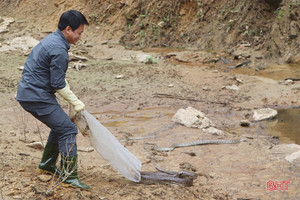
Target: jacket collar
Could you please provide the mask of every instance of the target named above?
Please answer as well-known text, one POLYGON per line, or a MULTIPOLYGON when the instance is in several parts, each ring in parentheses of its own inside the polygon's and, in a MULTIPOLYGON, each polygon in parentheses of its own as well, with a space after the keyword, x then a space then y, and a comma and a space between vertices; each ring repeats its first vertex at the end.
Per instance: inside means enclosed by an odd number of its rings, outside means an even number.
POLYGON ((70 48, 70 44, 69 43, 63 34, 58 28, 55 33, 57 33, 62 39, 66 46, 69 51, 70 48))

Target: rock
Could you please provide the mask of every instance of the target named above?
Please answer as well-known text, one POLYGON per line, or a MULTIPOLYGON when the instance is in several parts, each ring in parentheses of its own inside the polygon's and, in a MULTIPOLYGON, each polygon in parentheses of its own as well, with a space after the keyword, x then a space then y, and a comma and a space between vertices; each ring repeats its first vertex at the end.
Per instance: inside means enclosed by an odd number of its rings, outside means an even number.
POLYGON ((290 33, 289 37, 290 39, 294 39, 297 38, 299 31, 299 29, 296 21, 291 21, 290 26, 290 33))
POLYGON ((300 53, 296 55, 288 55, 286 59, 286 62, 290 64, 300 64, 300 53))
POLYGON ((78 147, 78 151, 85 152, 93 152, 94 150, 94 148, 92 147, 78 147))
POLYGON ((57 7, 61 4, 62 4, 66 1, 64 0, 60 1, 58 1, 54 2, 54 6, 57 7))
POLYGON ((25 172, 25 168, 22 167, 17 170, 19 172, 25 172))
POLYGON ((18 199, 22 200, 23 199, 21 195, 16 195, 12 197, 14 198, 12 199, 18 200, 18 199))
POLYGON ((4 33, 9 31, 8 26, 11 25, 9 24, 14 22, 14 19, 12 18, 7 17, 3 17, 2 19, 1 17, 0 23, 1 21, 0 26, 0 33, 4 33))
POLYGON ((21 49, 26 51, 32 48, 38 44, 39 42, 39 41, 31 37, 25 36, 23 37, 19 37, 15 38, 10 42, 10 46, 16 49, 21 49))
POLYGON ((236 85, 231 85, 233 86, 225 86, 225 88, 229 90, 233 90, 237 91, 241 89, 236 85))
POLYGON ((148 54, 138 54, 136 57, 138 62, 149 64, 153 64, 157 63, 157 59, 148 54))
POLYGON ((183 125, 187 127, 195 128, 199 128, 204 129, 214 125, 213 124, 207 117, 206 117, 204 113, 195 109, 191 107, 189 107, 185 109, 182 108, 178 110, 174 116, 173 115, 172 121, 183 125))
POLYGON ((87 67, 87 64, 85 64, 80 61, 75 63, 74 62, 73 67, 78 71, 82 69, 82 68, 87 67))
POLYGON ((163 27, 165 23, 164 21, 160 21, 157 25, 160 27, 163 27))
POLYGON ((242 120, 241 122, 240 120, 240 124, 239 122, 240 126, 245 127, 249 127, 250 126, 250 122, 247 120, 242 120))
POLYGON ((35 149, 44 149, 44 147, 42 143, 40 142, 35 142, 31 143, 25 145, 35 149))
POLYGON ((203 87, 201 88, 205 91, 209 91, 209 88, 207 87, 203 87))
POLYGON ((221 59, 219 58, 213 58, 207 61, 205 62, 208 63, 216 63, 221 59))
POLYGON ((0 47, 0 52, 6 52, 16 50, 16 49, 8 45, 2 45, 4 46, 0 47))
POLYGON ((24 66, 21 66, 17 67, 17 69, 22 71, 24 68, 24 66))
POLYGON ((243 84, 244 82, 244 81, 235 77, 235 79, 239 84, 243 84))
POLYGON ((42 174, 43 175, 39 175, 38 178, 39 180, 43 182, 47 182, 51 180, 52 179, 52 175, 48 175, 42 174))
POLYGON ((108 43, 108 41, 103 41, 99 44, 103 45, 107 45, 108 43))
POLYGON ((16 135, 15 131, 10 131, 10 135, 15 136, 16 136, 16 135))
POLYGON ((233 56, 235 60, 246 59, 251 57, 251 55, 249 51, 249 50, 242 49, 238 49, 236 50, 232 53, 232 57, 233 56))
POLYGON ((27 51, 32 48, 39 43, 39 41, 31 37, 19 37, 15 38, 9 42, 8 42, 0 48, 0 51, 13 51, 19 49, 26 51, 27 51))
POLYGON ((113 57, 111 56, 107 56, 109 57, 104 57, 100 59, 102 60, 113 60, 113 57))
POLYGON ((22 156, 30 156, 30 154, 22 152, 20 152, 19 155, 22 156))
POLYGON ((238 46, 243 47, 251 47, 251 44, 249 43, 244 43, 246 44, 241 44, 238 46))
POLYGON ((42 185, 40 184, 33 184, 35 185, 31 185, 32 192, 33 190, 35 194, 44 194, 45 192, 45 191, 42 185))
POLYGON ((138 62, 145 63, 147 61, 147 57, 151 56, 148 54, 138 54, 136 57, 138 62))
POLYGON ((17 194, 15 193, 19 193, 15 190, 9 190, 11 191, 7 191, 6 194, 8 196, 13 196, 17 194))
POLYGON ((171 52, 167 54, 166 57, 166 58, 170 58, 176 56, 177 54, 177 52, 171 52))
POLYGON ((213 135, 224 135, 224 132, 223 131, 213 127, 209 127, 209 128, 203 130, 206 132, 213 135))
POLYGON ((122 74, 120 75, 118 75, 114 78, 117 79, 122 79, 126 76, 122 74))
POLYGON ((255 121, 259 121, 267 119, 270 119, 276 117, 278 113, 276 110, 269 108, 264 108, 262 109, 254 110, 253 113, 254 113, 253 118, 255 121))
POLYGON ((292 163, 293 162, 296 160, 300 160, 300 150, 298 151, 293 153, 285 157, 286 160, 292 163))
POLYGON ((290 79, 286 79, 288 80, 285 80, 284 84, 287 85, 293 84, 294 82, 294 81, 290 79))

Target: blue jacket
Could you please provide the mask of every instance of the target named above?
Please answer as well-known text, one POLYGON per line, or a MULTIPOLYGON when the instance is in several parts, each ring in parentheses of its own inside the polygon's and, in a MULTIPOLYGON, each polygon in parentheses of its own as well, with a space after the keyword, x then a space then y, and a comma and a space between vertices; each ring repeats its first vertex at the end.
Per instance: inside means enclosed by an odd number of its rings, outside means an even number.
POLYGON ((16 99, 21 102, 36 102, 53 104, 57 104, 57 102, 55 94, 56 90, 64 88, 66 86, 65 79, 66 73, 68 66, 69 59, 68 52, 70 45, 60 30, 57 31, 45 37, 38 45, 33 48, 26 61, 22 75, 22 78, 18 86, 16 99))

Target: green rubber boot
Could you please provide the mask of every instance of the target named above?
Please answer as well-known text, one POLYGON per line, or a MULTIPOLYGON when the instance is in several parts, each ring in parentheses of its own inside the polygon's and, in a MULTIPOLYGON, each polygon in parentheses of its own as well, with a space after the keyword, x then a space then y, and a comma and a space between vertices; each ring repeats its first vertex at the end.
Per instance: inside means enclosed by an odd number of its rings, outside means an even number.
POLYGON ((59 153, 58 145, 57 144, 47 143, 45 147, 41 162, 40 163, 38 168, 38 172, 44 174, 58 175, 58 177, 61 173, 56 166, 56 164, 59 153))
POLYGON ((90 187, 79 180, 78 175, 78 170, 77 172, 78 166, 77 164, 78 156, 77 154, 73 156, 61 156, 61 164, 62 176, 61 178, 62 182, 62 186, 67 187, 71 187, 83 189, 89 189, 90 187))

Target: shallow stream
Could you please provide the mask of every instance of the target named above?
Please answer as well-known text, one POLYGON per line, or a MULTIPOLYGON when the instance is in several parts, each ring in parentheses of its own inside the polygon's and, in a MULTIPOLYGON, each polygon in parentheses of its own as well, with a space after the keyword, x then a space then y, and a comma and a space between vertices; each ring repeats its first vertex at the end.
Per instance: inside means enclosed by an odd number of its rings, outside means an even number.
MULTIPOLYGON (((300 109, 282 109, 278 111, 278 115, 276 119, 269 121, 261 122, 261 126, 265 129, 267 133, 275 136, 279 136, 279 138, 282 142, 289 143, 293 143, 300 144, 300 109)), ((261 76, 266 78, 270 78, 279 81, 283 81, 287 78, 300 78, 300 65, 286 65, 288 64, 282 65, 274 64, 264 70, 254 71, 256 70, 244 67, 238 69, 234 69, 232 72, 245 74, 250 75, 261 76)))

